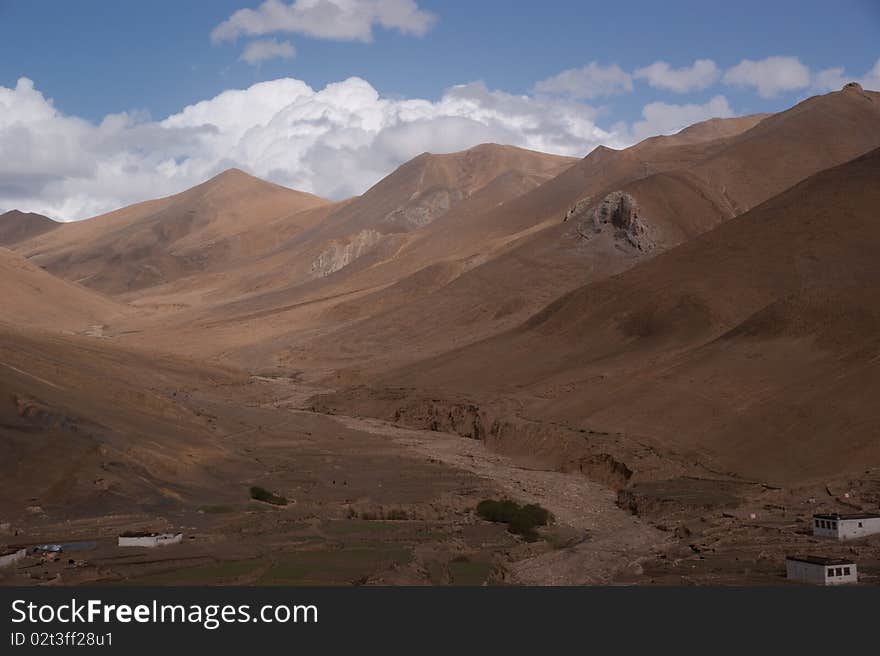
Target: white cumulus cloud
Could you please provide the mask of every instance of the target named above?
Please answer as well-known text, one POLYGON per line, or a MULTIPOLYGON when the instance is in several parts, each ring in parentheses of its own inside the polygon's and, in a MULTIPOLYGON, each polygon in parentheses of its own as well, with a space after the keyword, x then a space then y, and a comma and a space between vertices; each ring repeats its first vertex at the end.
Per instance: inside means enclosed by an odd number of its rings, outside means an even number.
POLYGON ((565 95, 575 98, 588 99, 633 91, 632 76, 615 64, 604 66, 594 61, 580 68, 566 70, 554 76, 539 82, 533 87, 537 93, 565 95))
POLYGON ((644 79, 652 87, 680 93, 704 89, 716 83, 721 75, 720 71, 714 61, 707 59, 698 59, 690 66, 675 68, 665 61, 657 61, 648 66, 636 70, 633 75, 635 79, 644 79))
POLYGON ((818 91, 828 91, 839 90, 846 82, 844 75, 844 67, 835 67, 820 71, 813 76, 812 87, 818 91))
POLYGON ((296 51, 293 45, 287 41, 280 42, 276 39, 263 39, 253 41, 246 46, 240 58, 242 60, 252 65, 256 65, 268 60, 277 59, 290 59, 295 57, 296 51))
POLYGON ((810 69, 797 58, 788 56, 774 56, 757 61, 745 59, 725 72, 723 79, 727 85, 754 88, 762 98, 772 98, 782 93, 808 88, 812 82, 810 69))
POLYGON ((864 88, 872 90, 880 90, 880 58, 875 63, 871 70, 866 73, 859 81, 864 88))
POLYGON ((214 42, 233 41, 241 36, 258 36, 276 33, 294 33, 321 39, 372 42, 374 25, 389 30, 396 30, 404 34, 422 36, 436 23, 436 16, 419 8, 415 0, 296 0, 289 4, 276 0, 267 0, 255 9, 242 9, 237 11, 213 30, 211 37, 214 42))
POLYGON ((880 59, 878 59, 872 68, 863 75, 859 77, 847 77, 844 67, 838 67, 826 69, 817 73, 814 77, 812 86, 815 90, 825 92, 839 90, 845 84, 853 81, 859 83, 863 88, 873 90, 880 90, 880 59))
POLYGON ((67 220, 88 217, 138 201, 179 192, 233 166, 290 187, 337 199, 362 192, 402 163, 423 152, 451 152, 486 142, 500 142, 552 153, 582 156, 600 144, 623 148, 627 139, 597 127, 595 109, 576 100, 511 94, 474 83, 449 88, 438 100, 385 98, 364 79, 352 78, 316 90, 296 79, 286 78, 256 84, 246 89, 225 91, 158 121, 136 114, 112 114, 97 124, 59 112, 28 78, 21 78, 13 89, 0 86, 0 210, 20 208, 67 220))
MULTIPOLYGON (((642 110, 642 120, 635 122, 629 130, 628 141, 639 141, 648 137, 660 134, 673 134, 695 123, 714 118, 728 118, 736 115, 724 95, 717 95, 704 104, 672 104, 661 102, 653 102, 644 106, 642 110)), ((626 132, 625 126, 617 125, 616 130, 621 139, 626 132)))

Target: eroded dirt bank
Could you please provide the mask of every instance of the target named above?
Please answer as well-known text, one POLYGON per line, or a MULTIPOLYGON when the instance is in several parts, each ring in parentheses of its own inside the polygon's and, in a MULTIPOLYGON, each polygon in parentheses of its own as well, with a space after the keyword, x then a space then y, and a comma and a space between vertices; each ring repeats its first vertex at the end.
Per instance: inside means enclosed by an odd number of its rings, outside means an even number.
POLYGON ((510 564, 511 582, 539 585, 580 585, 609 583, 623 570, 637 571, 641 561, 670 545, 669 536, 617 506, 615 492, 605 485, 590 480, 579 474, 532 469, 521 466, 512 458, 492 450, 483 442, 444 432, 402 428, 377 419, 336 416, 336 420, 346 427, 386 437, 405 448, 486 479, 512 499, 522 502, 539 504, 549 509, 563 529, 570 529, 568 543, 564 548, 526 558, 510 564))
POLYGON ((660 450, 649 437, 567 425, 531 418, 527 406, 511 398, 484 403, 473 399, 444 396, 428 396, 415 390, 400 388, 372 388, 360 386, 314 395, 303 407, 318 413, 377 418, 393 424, 415 429, 451 433, 480 441, 492 450, 510 457, 518 463, 532 467, 562 472, 576 472, 613 490, 620 490, 638 482, 663 479, 686 475, 712 475, 701 463, 660 450))
MULTIPOLYGON (((509 399, 483 406, 471 399, 446 399, 421 395, 415 390, 356 388, 318 395, 307 406, 319 412, 365 415, 419 429, 414 435, 442 435, 430 448, 431 437, 414 437, 415 443, 441 453, 447 443, 457 452, 456 460, 476 449, 486 459, 529 471, 541 470, 540 481, 567 482, 585 493, 581 526, 590 534, 590 539, 510 565, 517 581, 536 583, 612 583, 646 585, 776 585, 784 583, 784 558, 791 553, 858 557, 864 584, 880 582, 880 535, 845 545, 811 537, 811 515, 825 512, 875 512, 880 499, 880 470, 867 468, 861 476, 812 481, 791 487, 774 486, 710 468, 694 458, 668 452, 644 437, 564 426, 525 418, 524 405, 509 399), (465 437, 467 446, 447 442, 449 432, 465 437), (596 521, 596 530, 589 529, 588 521, 596 521)), ((574 498, 556 487, 546 505, 574 498)), ((467 456, 462 464, 475 468, 486 465, 474 465, 467 456)), ((502 472, 491 472, 491 476, 504 481, 502 472)))

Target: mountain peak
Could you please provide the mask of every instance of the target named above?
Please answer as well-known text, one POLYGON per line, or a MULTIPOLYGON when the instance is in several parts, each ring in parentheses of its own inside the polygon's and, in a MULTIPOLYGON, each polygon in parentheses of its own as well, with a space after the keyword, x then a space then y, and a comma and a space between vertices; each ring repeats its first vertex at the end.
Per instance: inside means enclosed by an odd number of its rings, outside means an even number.
POLYGON ((329 201, 309 193, 297 190, 254 176, 236 167, 232 167, 225 170, 197 186, 185 191, 182 196, 198 190, 199 194, 208 191, 212 193, 230 194, 234 197, 243 193, 284 193, 292 196, 296 195, 308 200, 310 204, 315 205, 328 203, 329 201))
POLYGON ((10 220, 14 219, 31 220, 45 220, 54 221, 48 217, 34 212, 27 212, 17 209, 12 209, 8 211, 0 214, 0 220, 10 220))
POLYGON ((231 167, 210 178, 207 182, 215 182, 237 180, 243 180, 262 181, 262 180, 236 167, 231 167))
POLYGON ((0 215, 0 246, 10 246, 53 229, 62 224, 40 214, 13 209, 0 215))

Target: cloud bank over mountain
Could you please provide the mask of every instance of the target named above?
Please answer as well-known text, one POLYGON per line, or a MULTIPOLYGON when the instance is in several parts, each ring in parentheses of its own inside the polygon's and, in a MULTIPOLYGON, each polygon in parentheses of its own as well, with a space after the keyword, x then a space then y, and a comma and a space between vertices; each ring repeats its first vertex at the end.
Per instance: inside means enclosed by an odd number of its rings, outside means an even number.
MULTIPOLYGON (((295 78, 282 78, 222 92, 158 121, 140 112, 111 113, 97 123, 64 113, 25 76, 12 87, 0 87, 0 212, 14 208, 37 212, 62 220, 81 219, 148 198, 179 192, 233 166, 283 185, 334 199, 360 194, 399 165, 423 152, 452 152, 487 142, 504 143, 555 154, 583 157, 599 144, 618 149, 655 134, 669 134, 702 119, 736 116, 737 111, 721 93, 677 103, 676 96, 643 104, 640 117, 629 124, 615 119, 609 108, 586 102, 631 92, 636 81, 669 94, 706 91, 720 82, 770 99, 785 91, 830 91, 848 81, 841 67, 814 72, 794 57, 771 57, 760 61, 744 60, 723 72, 711 59, 676 68, 662 60, 629 73, 617 66, 592 62, 536 83, 531 94, 514 94, 475 82, 451 87, 435 100, 384 96, 365 79, 353 77, 315 89, 295 78)), ((295 49, 289 43, 266 39, 249 43, 241 57, 254 64, 273 57, 294 57, 295 49)), ((857 80, 867 88, 880 88, 880 60, 857 80)), ((247 34, 262 33, 254 26, 247 34)))
POLYGON ((25 207, 65 220, 83 218, 146 198, 175 193, 233 165, 283 185, 337 199, 362 192, 399 165, 424 151, 451 152, 483 142, 500 142, 553 153, 583 155, 601 143, 616 147, 627 144, 595 124, 596 110, 576 101, 547 99, 492 90, 477 82, 448 89, 438 100, 385 98, 364 79, 352 78, 316 90, 299 80, 288 78, 259 83, 246 89, 226 91, 157 122, 133 113, 110 114, 97 125, 62 113, 25 77, 13 87, 0 89, 0 208, 25 207))

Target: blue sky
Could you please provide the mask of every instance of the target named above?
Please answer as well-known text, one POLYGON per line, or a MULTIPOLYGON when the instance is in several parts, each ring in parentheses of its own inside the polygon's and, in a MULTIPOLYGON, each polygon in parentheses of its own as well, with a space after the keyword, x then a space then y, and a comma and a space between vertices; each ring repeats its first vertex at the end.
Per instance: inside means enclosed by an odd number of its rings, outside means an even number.
MULTIPOLYGON (((540 3, 481 0, 470 2, 421 1, 418 5, 438 16, 436 27, 419 39, 379 29, 372 44, 291 37, 298 52, 296 59, 267 62, 257 68, 239 60, 240 44, 211 45, 210 31, 239 8, 260 4, 241 0, 120 2, 105 0, 0 0, 0 84, 10 86, 22 75, 35 80, 63 111, 96 120, 108 113, 143 108, 160 118, 228 88, 241 88, 258 81, 293 75, 315 87, 352 76, 362 76, 382 93, 435 98, 448 86, 479 79, 491 87, 524 94, 536 81, 595 60, 631 69, 662 59, 680 67, 706 57, 728 67, 744 58, 759 59, 774 55, 794 55, 815 69, 838 66, 860 75, 880 56, 880 3, 875 0, 781 0, 710 2, 704 0, 629 2, 546 0, 540 3)), ((658 97, 646 90, 618 106, 619 112, 637 112, 638 101, 658 97)), ((781 97, 756 109, 783 108, 795 95, 781 97)), ((755 102, 744 93, 743 103, 755 102)))
POLYGON ((426 145, 438 150, 468 145, 471 139, 505 137, 519 145, 582 155, 602 141, 619 148, 652 132, 663 132, 709 116, 779 110, 851 78, 871 83, 880 77, 880 4, 877 0, 725 2, 687 0, 658 2, 589 2, 565 0, 534 2, 401 0, 295 0, 270 0, 293 18, 290 29, 272 30, 273 19, 238 20, 234 14, 243 7, 261 11, 261 0, 115 2, 108 0, 0 0, 0 103, 4 89, 21 112, 14 134, 11 118, 0 118, 0 155, 24 156, 21 127, 37 102, 51 103, 56 140, 77 140, 77 148, 90 150, 91 160, 77 163, 72 152, 59 164, 44 153, 30 164, 30 173, 0 171, 0 209, 15 203, 76 219, 121 203, 177 190, 230 163, 282 183, 337 197, 359 192, 409 156, 421 152, 419 136, 429 134, 426 145), (285 161, 266 134, 259 145, 240 141, 250 128, 278 124, 287 100, 300 92, 282 85, 260 94, 271 110, 252 112, 248 101, 234 109, 217 102, 214 111, 171 121, 178 132, 159 122, 226 91, 284 78, 300 80, 317 92, 356 75, 378 94, 380 104, 419 99, 440 105, 412 113, 407 105, 395 105, 394 117, 362 119, 377 107, 357 89, 355 105, 341 91, 330 103, 335 127, 319 139, 296 140, 305 119, 286 115, 282 137, 298 153, 285 161), (311 11, 318 2, 335 3, 361 13, 328 23, 311 11), (248 47, 265 45, 287 56, 248 62, 241 58, 248 47), (129 169, 127 177, 118 170, 102 185, 96 181, 108 153, 129 169), (99 133, 73 121, 99 127, 107 115, 125 114, 125 126, 99 133), (336 137, 353 125, 371 135, 344 145, 345 157, 336 137), (430 120, 452 135, 446 143, 420 127, 430 120), (205 143, 210 125, 225 133, 224 143, 205 143), (351 172, 339 185, 327 182, 326 170, 351 172), (449 98, 448 89, 475 81, 483 84, 449 98), (341 37, 338 29, 348 19, 360 24, 341 37), (17 86, 22 77, 32 81, 33 91, 17 86), (555 117, 545 126, 536 117, 541 114, 555 117), (664 76, 662 65, 683 71, 664 76), (224 36, 214 31, 230 20, 224 36), (546 127, 548 136, 540 139, 535 132, 546 127), (337 117, 348 109, 357 116, 337 117))

